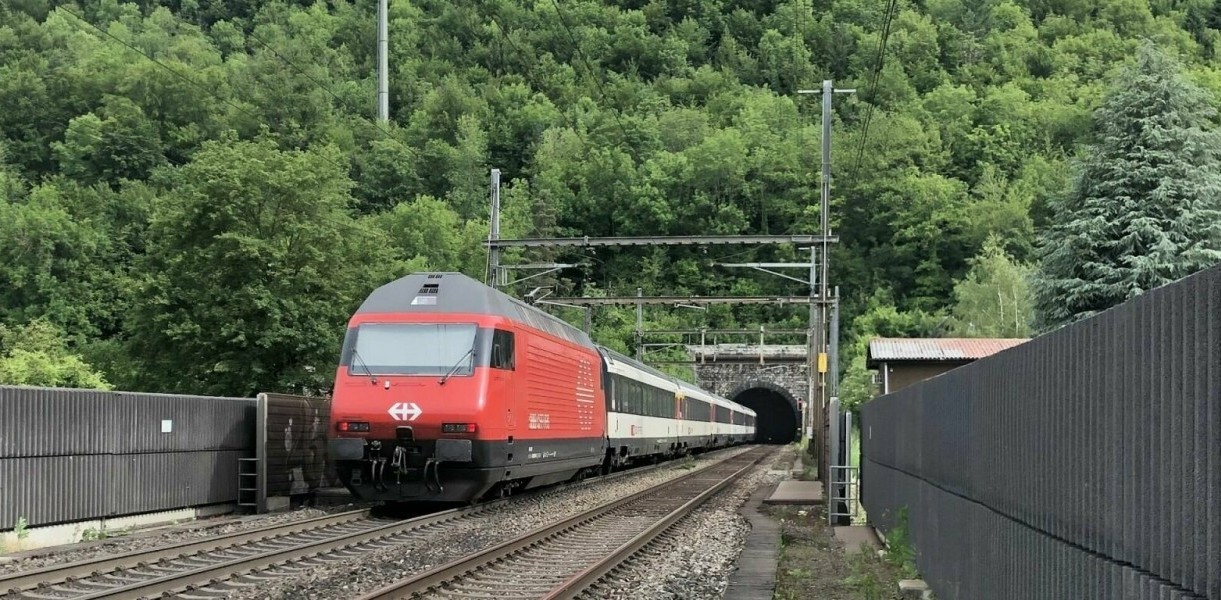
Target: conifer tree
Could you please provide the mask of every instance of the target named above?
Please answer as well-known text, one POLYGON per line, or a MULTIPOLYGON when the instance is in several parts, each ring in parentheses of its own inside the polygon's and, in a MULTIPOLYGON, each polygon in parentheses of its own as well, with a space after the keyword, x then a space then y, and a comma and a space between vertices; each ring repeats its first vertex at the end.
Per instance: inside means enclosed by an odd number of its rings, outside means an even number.
POLYGON ((1094 142, 1076 170, 1076 176, 1067 194, 1053 203, 1051 223, 1042 236, 1039 269, 1035 282, 1036 306, 1043 329, 1054 328, 1100 312, 1148 290, 1176 280, 1221 261, 1221 132, 1212 127, 1216 112, 1207 93, 1184 77, 1176 61, 1146 42, 1133 65, 1125 69, 1094 116, 1094 142))

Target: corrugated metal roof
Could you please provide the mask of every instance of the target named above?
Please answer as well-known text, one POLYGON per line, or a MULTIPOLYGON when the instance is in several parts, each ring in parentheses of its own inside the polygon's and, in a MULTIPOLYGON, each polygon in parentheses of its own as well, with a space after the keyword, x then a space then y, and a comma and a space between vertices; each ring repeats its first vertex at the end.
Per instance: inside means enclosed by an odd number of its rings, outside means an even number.
POLYGON ((869 341, 867 364, 871 367, 880 361, 949 361, 972 360, 983 358, 1028 341, 1028 338, 875 338, 869 341))

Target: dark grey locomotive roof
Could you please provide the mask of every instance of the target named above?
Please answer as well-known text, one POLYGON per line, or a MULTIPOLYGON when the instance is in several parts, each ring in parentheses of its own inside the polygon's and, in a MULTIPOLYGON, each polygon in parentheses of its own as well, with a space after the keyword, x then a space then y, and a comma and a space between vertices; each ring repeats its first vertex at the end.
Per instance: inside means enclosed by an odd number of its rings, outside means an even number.
POLYGON ((591 348, 595 345, 589 336, 579 329, 556 317, 490 287, 464 274, 455 272, 423 272, 409 275, 378 287, 363 302, 356 313, 470 313, 503 316, 591 348))

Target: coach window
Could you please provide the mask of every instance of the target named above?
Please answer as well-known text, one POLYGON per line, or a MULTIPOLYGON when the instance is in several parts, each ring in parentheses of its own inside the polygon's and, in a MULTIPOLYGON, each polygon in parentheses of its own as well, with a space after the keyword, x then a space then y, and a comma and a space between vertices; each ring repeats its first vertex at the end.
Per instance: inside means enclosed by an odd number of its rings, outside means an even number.
POLYGON ((492 353, 490 363, 490 367, 505 370, 514 370, 515 366, 514 355, 514 333, 497 329, 493 333, 492 353))

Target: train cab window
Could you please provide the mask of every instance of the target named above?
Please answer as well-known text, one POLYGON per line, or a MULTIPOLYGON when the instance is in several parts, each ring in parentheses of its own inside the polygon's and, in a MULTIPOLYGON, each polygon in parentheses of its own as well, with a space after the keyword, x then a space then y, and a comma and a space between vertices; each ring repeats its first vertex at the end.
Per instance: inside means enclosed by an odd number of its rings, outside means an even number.
POLYGON ((515 366, 514 353, 514 333, 497 329, 493 331, 492 350, 490 364, 492 368, 507 370, 514 370, 515 366))

